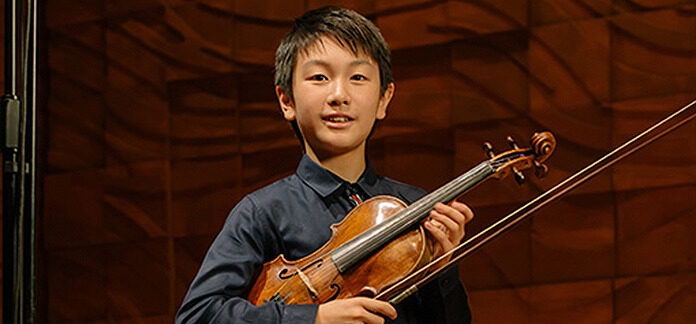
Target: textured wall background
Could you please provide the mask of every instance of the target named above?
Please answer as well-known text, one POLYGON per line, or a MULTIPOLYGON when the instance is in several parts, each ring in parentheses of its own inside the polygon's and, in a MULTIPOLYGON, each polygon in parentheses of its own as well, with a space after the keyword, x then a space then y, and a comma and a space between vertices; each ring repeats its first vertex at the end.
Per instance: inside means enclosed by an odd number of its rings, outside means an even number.
MULTIPOLYGON (((381 174, 431 190, 483 160, 480 144, 488 139, 501 149, 508 134, 525 143, 534 130, 550 129, 558 136, 558 150, 550 160, 551 176, 519 187, 511 180, 487 183, 464 198, 477 212, 469 233, 477 231, 696 97, 696 5, 690 0, 622 0, 324 1, 159 0, 99 1, 55 0, 44 3, 44 64, 42 120, 42 206, 39 259, 40 315, 43 323, 170 322, 208 246, 230 210, 243 195, 292 172, 301 154, 292 132, 280 116, 272 90, 273 51, 295 17, 308 9, 331 3, 354 8, 375 21, 392 47, 397 91, 388 116, 369 143, 371 160, 381 174)), ((461 263, 461 275, 469 290, 476 322, 684 323, 696 319, 696 125, 694 121, 599 176, 461 263)))

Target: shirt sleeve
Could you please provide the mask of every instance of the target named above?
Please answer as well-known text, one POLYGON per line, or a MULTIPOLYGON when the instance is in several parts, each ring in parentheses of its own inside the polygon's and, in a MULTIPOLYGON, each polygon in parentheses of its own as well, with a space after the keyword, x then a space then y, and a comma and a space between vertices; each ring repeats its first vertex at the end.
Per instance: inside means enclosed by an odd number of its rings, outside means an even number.
POLYGON ((245 197, 230 213, 222 230, 213 242, 176 315, 176 323, 314 323, 318 305, 287 305, 280 303, 270 302, 260 306, 255 306, 243 298, 251 284, 256 272, 262 265, 267 255, 278 255, 268 219, 259 213, 251 198, 245 197))

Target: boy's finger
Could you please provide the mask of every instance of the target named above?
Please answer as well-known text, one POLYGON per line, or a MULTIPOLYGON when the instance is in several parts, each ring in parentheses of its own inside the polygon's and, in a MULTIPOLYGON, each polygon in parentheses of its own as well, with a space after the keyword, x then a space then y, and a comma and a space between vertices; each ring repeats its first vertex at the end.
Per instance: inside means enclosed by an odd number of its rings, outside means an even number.
POLYGON ((453 201, 452 206, 452 207, 456 209, 461 213, 462 213, 465 218, 465 223, 467 223, 473 219, 474 218, 474 214, 472 210, 465 204, 457 201, 453 201))
POLYGON ((459 211, 451 206, 446 205, 441 203, 436 203, 434 207, 436 211, 450 218, 457 223, 463 225, 466 221, 466 217, 459 211))
POLYGON ((449 217, 442 214, 434 211, 435 212, 431 212, 430 217, 431 215, 432 220, 436 221, 447 229, 450 233, 454 233, 461 232, 464 224, 462 223, 458 223, 453 220, 449 217))
POLYGON ((429 221, 425 223, 426 228, 440 245, 446 250, 448 246, 452 244, 449 240, 448 234, 442 229, 437 226, 430 221, 429 221))
POLYGON ((385 315, 386 316, 393 320, 397 317, 397 313, 395 308, 387 302, 377 300, 368 298, 365 298, 363 302, 363 307, 373 312, 385 315))

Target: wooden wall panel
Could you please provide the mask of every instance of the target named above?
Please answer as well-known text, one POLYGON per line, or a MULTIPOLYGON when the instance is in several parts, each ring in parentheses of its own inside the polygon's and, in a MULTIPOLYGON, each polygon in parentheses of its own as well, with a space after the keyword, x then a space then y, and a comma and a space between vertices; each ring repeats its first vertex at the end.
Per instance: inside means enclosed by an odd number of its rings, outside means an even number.
POLYGON ((226 215, 230 209, 230 201, 237 201, 241 199, 240 190, 240 177, 239 172, 241 164, 241 159, 239 155, 232 156, 205 160, 185 160, 172 162, 170 174, 171 180, 171 188, 172 220, 173 234, 177 237, 213 233, 220 229, 225 218, 218 215, 226 215))
POLYGON ((249 64, 268 65, 274 62, 275 51, 280 40, 286 34, 288 29, 292 27, 291 23, 274 21, 267 24, 260 23, 256 20, 250 19, 240 19, 235 21, 235 33, 233 33, 234 43, 234 58, 238 61, 249 64), (269 40, 278 40, 270 43, 269 40))
POLYGON ((407 127, 412 132, 417 132, 426 130, 443 129, 450 128, 452 120, 452 99, 451 90, 452 78, 448 76, 435 76, 425 75, 419 78, 410 78, 400 83, 394 93, 400 93, 397 97, 393 99, 394 106, 387 110, 390 121, 383 123, 387 125, 394 124, 400 128, 407 127))
POLYGON ((413 10, 399 11, 393 14, 382 17, 377 17, 376 22, 389 46, 394 51, 413 47, 442 44, 452 39, 452 37, 436 30, 446 25, 446 17, 447 9, 446 4, 440 4, 420 6, 413 10), (419 21, 419 24, 409 23, 414 21, 419 21))
POLYGON ((375 168, 389 172, 396 179, 410 178, 418 181, 425 190, 432 191, 445 184, 454 177, 453 168, 453 158, 454 153, 452 141, 453 137, 451 131, 446 130, 431 130, 385 139, 383 148, 384 162, 382 166, 375 166, 375 168), (416 151, 428 152, 424 155, 417 154, 416 151))
POLYGON ((69 25, 51 30, 48 50, 51 54, 48 59, 48 69, 51 76, 49 83, 50 92, 45 100, 50 121, 48 126, 46 167, 53 171, 65 171, 104 166, 105 158, 104 132, 106 79, 105 36, 105 26, 99 23, 89 22, 84 24, 69 25))
POLYGON ((146 318, 168 314, 172 298, 168 295, 171 293, 169 284, 172 276, 172 269, 168 260, 168 243, 166 239, 159 239, 109 246, 106 251, 106 270, 107 314, 107 318, 118 320, 129 319, 138 321, 142 317, 146 318))
POLYGON ((143 239, 166 237, 168 225, 166 198, 167 198, 167 165, 161 161, 149 161, 105 168, 103 181, 104 185, 103 208, 104 221, 103 226, 115 232, 120 232, 119 237, 125 241, 143 239))
POLYGON ((468 40, 455 42, 452 46, 452 64, 451 68, 454 75, 452 90, 453 102, 452 117, 453 123, 465 125, 503 119, 514 118, 529 111, 529 103, 528 88, 530 83, 538 82, 534 76, 530 74, 527 65, 527 43, 519 32, 506 32, 487 37, 479 37, 468 40))
POLYGON ((597 278, 611 278, 614 274, 614 222, 612 206, 614 202, 612 193, 602 193, 587 195, 573 195, 551 205, 541 211, 532 219, 531 252, 532 276, 534 282, 566 282, 578 280, 597 278))
POLYGON ((43 180, 44 189, 43 202, 44 210, 50 210, 41 218, 44 231, 40 231, 46 250, 111 243, 119 237, 103 224, 103 204, 104 186, 103 173, 101 169, 61 174, 46 175, 43 180), (79 198, 80 203, 76 203, 75 198, 79 198))
POLYGON ((88 88, 72 79, 67 75, 62 75, 57 71, 51 81, 51 89, 54 90, 48 99, 48 113, 52 123, 46 131, 48 135, 47 141, 50 148, 46 151, 46 167, 53 171, 64 171, 77 170, 90 167, 94 168, 104 166, 105 160, 104 131, 103 127, 105 110, 103 98, 103 90, 95 90, 88 88))
MULTIPOLYGON (((516 226, 484 248, 466 258, 467 261, 459 264, 460 277, 471 293, 481 290, 509 289, 520 286, 529 286, 532 282, 531 220, 526 220, 516 226), (512 249, 516 253, 509 253, 512 249)), ((519 204, 501 204, 489 206, 474 206, 477 220, 466 228, 467 235, 472 235, 479 232, 497 221, 501 215, 506 215, 517 208, 519 204)))
MULTIPOLYGON (((304 13, 304 5, 305 1, 301 0, 263 0, 254 2, 242 1, 227 2, 227 5, 231 5, 234 13, 239 15, 259 18, 264 19, 286 21, 292 21, 294 17, 298 17, 304 13)), ((225 3, 225 1, 220 2, 225 3)))
POLYGON ((694 8, 684 5, 669 9, 638 13, 625 13, 617 15, 610 20, 613 26, 612 41, 612 87, 614 100, 618 100, 665 95, 680 92, 693 92, 696 88, 696 81, 694 77, 696 69, 696 40, 693 36, 696 31, 696 21, 687 13, 694 8))
POLYGON ((530 92, 530 107, 532 111, 540 110, 544 111, 568 108, 601 105, 609 100, 609 31, 606 20, 600 19, 592 19, 579 22, 569 22, 533 28, 530 37, 529 60, 530 68, 543 84, 548 85, 548 89, 533 87, 530 92))
MULTIPOLYGON (((45 57, 42 102, 42 196, 39 308, 41 322, 60 323, 170 323, 208 248, 232 207, 246 194, 292 173, 303 152, 278 107, 273 88, 273 55, 280 40, 304 10, 332 3, 357 9, 378 24, 392 50, 396 93, 386 120, 379 123, 367 147, 372 163, 381 174, 431 190, 484 160, 481 144, 489 140, 498 152, 506 150, 508 134, 524 145, 534 131, 549 129, 558 137, 558 149, 548 162, 550 173, 545 180, 530 176, 522 187, 511 178, 484 183, 463 198, 477 213, 466 232, 471 236, 679 107, 696 98, 696 9, 690 1, 670 0, 607 1, 489 0, 468 2, 444 0, 250 1, 235 0, 97 1, 56 0, 46 3, 42 36, 45 57)), ((696 125, 692 122, 584 184, 460 263, 460 276, 468 287, 475 323, 540 322, 588 323, 695 322, 696 278, 693 250, 696 224, 696 125)))
POLYGON ((169 100, 171 104, 170 119, 170 152, 172 159, 178 160, 190 158, 208 158, 233 155, 237 152, 240 129, 238 114, 236 109, 238 105, 237 80, 226 75, 207 78, 171 82, 168 87, 169 100))
POLYGON ((81 321, 86 322, 107 318, 107 293, 105 286, 107 269, 103 244, 78 249, 50 252, 46 252, 41 256, 47 270, 44 275, 45 280, 49 282, 47 289, 44 289, 41 295, 45 298, 46 304, 40 306, 43 311, 41 316, 51 322, 81 321), (80 287, 80 293, 75 292, 76 287, 80 287))
POLYGON ((612 2, 608 1, 598 0, 564 1, 540 0, 532 0, 530 7, 530 25, 536 26, 576 21, 606 16, 612 14, 612 2))
POLYGON ((242 163, 241 184, 243 193, 249 193, 293 173, 296 168, 298 163, 302 156, 302 152, 298 141, 297 146, 273 149, 256 152, 247 153, 242 156, 242 163))
MULTIPOLYGON (((676 130, 671 134, 632 156, 625 161, 613 167, 613 179, 614 187, 619 190, 627 190, 676 185, 693 184, 696 180, 696 124, 691 123, 676 130)), ((693 98, 693 94, 682 93, 615 102, 612 107, 615 115, 622 118, 615 118, 613 122, 613 145, 618 145, 624 142, 634 134, 641 132, 651 126, 654 121, 660 119, 671 109, 693 98)))
POLYGON ((473 316, 483 322, 498 323, 553 323, 557 322, 578 323, 606 323, 612 321, 611 282, 607 281, 591 281, 546 285, 509 289, 477 291, 471 293, 471 303, 473 316))
POLYGON ((67 0, 59 0, 48 2, 47 1, 45 11, 53 13, 45 16, 46 25, 50 28, 55 28, 61 26, 71 25, 99 20, 105 17, 105 11, 106 1, 91 1, 87 2, 67 0))
POLYGON ((611 284, 609 280, 598 280, 596 281, 585 281, 535 286, 528 288, 527 302, 530 306, 530 323, 572 322, 577 323, 606 323, 611 321, 613 315, 612 294, 611 284))
POLYGON ((696 279, 692 273, 661 276, 647 277, 629 277, 616 280, 615 288, 616 294, 616 323, 626 323, 647 322, 651 321, 665 323, 684 323, 692 321, 696 316, 696 312, 692 306, 696 300, 696 288, 694 284, 696 279))
POLYGON ((692 230, 696 224, 696 187, 692 185, 633 191, 618 194, 617 241, 617 257, 619 274, 628 276, 633 275, 644 275, 685 272, 696 270, 696 258, 693 249, 696 239, 692 230))

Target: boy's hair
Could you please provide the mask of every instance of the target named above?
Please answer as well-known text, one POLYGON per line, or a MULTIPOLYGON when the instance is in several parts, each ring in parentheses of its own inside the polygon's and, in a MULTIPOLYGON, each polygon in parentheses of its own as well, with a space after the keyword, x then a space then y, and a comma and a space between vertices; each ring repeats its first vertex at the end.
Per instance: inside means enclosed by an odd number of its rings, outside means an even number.
MULTIPOLYGON (((293 72, 296 65, 299 54, 307 52, 309 47, 320 41, 321 36, 327 36, 336 40, 339 45, 350 50, 353 54, 357 55, 362 52, 370 56, 378 65, 380 73, 380 94, 383 95, 389 84, 393 82, 390 51, 378 28, 369 20, 352 10, 333 6, 328 6, 309 11, 302 16, 296 19, 293 28, 284 38, 276 51, 275 64, 275 84, 283 89, 290 99, 294 101, 292 85, 293 72)), ((298 138, 303 142, 296 120, 292 120, 291 124, 298 138)))

